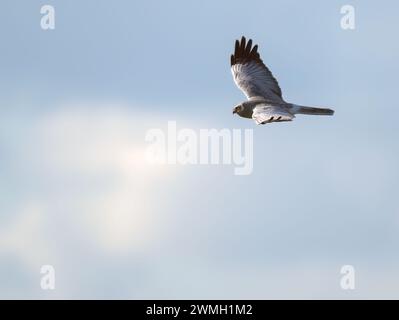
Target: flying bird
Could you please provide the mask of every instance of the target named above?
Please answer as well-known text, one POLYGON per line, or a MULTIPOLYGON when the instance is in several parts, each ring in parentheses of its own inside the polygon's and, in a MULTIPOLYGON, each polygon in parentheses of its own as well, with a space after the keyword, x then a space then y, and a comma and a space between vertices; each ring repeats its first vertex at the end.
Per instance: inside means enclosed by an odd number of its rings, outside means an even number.
POLYGON ((234 53, 231 57, 231 69, 235 83, 244 93, 248 100, 241 103, 234 107, 233 113, 245 118, 251 118, 259 125, 274 122, 292 121, 296 114, 317 115, 334 115, 334 110, 329 109, 304 106, 285 102, 282 96, 281 88, 271 72, 263 62, 258 52, 258 45, 252 46, 252 39, 247 42, 245 37, 241 37, 241 41, 236 40, 234 53))

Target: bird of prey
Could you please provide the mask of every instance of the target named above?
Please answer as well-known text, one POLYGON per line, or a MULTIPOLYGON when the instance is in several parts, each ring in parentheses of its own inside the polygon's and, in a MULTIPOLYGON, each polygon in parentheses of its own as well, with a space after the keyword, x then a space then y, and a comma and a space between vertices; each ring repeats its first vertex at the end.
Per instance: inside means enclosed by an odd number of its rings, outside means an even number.
POLYGON ((251 118, 259 125, 274 122, 292 121, 296 114, 317 115, 333 115, 334 111, 330 109, 303 106, 285 102, 282 96, 282 92, 277 81, 263 62, 258 52, 258 45, 252 46, 252 40, 246 41, 245 37, 242 37, 241 41, 236 40, 234 53, 231 57, 231 69, 235 83, 244 93, 248 100, 241 103, 233 108, 233 113, 245 118, 251 118))

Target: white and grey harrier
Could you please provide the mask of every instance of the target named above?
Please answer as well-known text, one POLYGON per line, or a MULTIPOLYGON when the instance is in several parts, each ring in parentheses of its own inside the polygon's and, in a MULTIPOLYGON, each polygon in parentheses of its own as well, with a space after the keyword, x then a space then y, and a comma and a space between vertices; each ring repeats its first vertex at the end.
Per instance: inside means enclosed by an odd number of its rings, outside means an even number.
POLYGON ((243 36, 240 43, 237 39, 235 45, 235 51, 231 58, 231 68, 235 83, 244 93, 247 96, 248 100, 237 105, 233 110, 233 114, 236 113, 240 116, 246 118, 252 118, 258 124, 264 124, 273 122, 292 121, 296 114, 317 115, 333 115, 334 111, 330 109, 310 107, 293 104, 285 102, 282 97, 282 92, 277 81, 261 59, 257 51, 258 47, 256 44, 252 49, 252 40, 247 41, 243 36))

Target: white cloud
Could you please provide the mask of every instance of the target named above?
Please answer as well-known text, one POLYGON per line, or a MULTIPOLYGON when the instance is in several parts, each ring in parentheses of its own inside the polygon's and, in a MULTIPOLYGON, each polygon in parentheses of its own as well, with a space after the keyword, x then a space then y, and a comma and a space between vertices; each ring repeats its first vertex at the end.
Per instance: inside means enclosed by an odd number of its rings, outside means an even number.
MULTIPOLYGON (((33 259, 41 255, 38 248, 29 252, 19 241, 25 240, 24 234, 31 230, 46 247, 48 233, 39 233, 40 228, 45 228, 46 219, 51 215, 65 215, 59 218, 65 228, 80 232, 80 236, 98 250, 103 250, 108 253, 120 253, 141 249, 156 239, 158 225, 149 199, 152 187, 160 177, 168 174, 168 166, 153 166, 146 163, 143 121, 142 116, 122 107, 113 105, 97 106, 89 106, 69 105, 57 110, 36 121, 32 127, 27 129, 27 135, 35 144, 19 141, 22 150, 27 172, 39 173, 43 190, 35 190, 36 196, 47 210, 27 209, 29 213, 18 212, 13 223, 16 227, 8 231, 9 236, 4 238, 3 245, 23 256, 28 256, 33 259), (69 196, 74 187, 82 188, 82 192, 69 196)), ((21 198, 19 202, 27 204, 28 199, 21 198)))
POLYGON ((42 204, 27 201, 18 211, 14 213, 15 217, 11 222, 1 226, 0 239, 0 243, 1 251, 15 254, 28 265, 33 269, 48 261, 49 257, 49 248, 46 242, 42 235, 45 227, 46 209, 42 204))

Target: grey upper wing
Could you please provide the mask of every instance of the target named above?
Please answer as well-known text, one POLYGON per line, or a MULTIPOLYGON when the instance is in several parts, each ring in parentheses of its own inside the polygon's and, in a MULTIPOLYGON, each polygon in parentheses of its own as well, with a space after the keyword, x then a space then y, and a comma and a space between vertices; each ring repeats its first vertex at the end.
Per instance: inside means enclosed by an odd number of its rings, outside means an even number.
POLYGON ((242 37, 241 42, 236 40, 234 53, 231 57, 231 68, 234 80, 236 84, 244 93, 247 97, 249 99, 256 97, 260 97, 277 102, 283 102, 281 90, 277 81, 274 77, 269 69, 265 65, 261 59, 259 54, 257 51, 258 47, 256 44, 252 49, 252 40, 250 39, 247 44, 245 37, 242 37))

